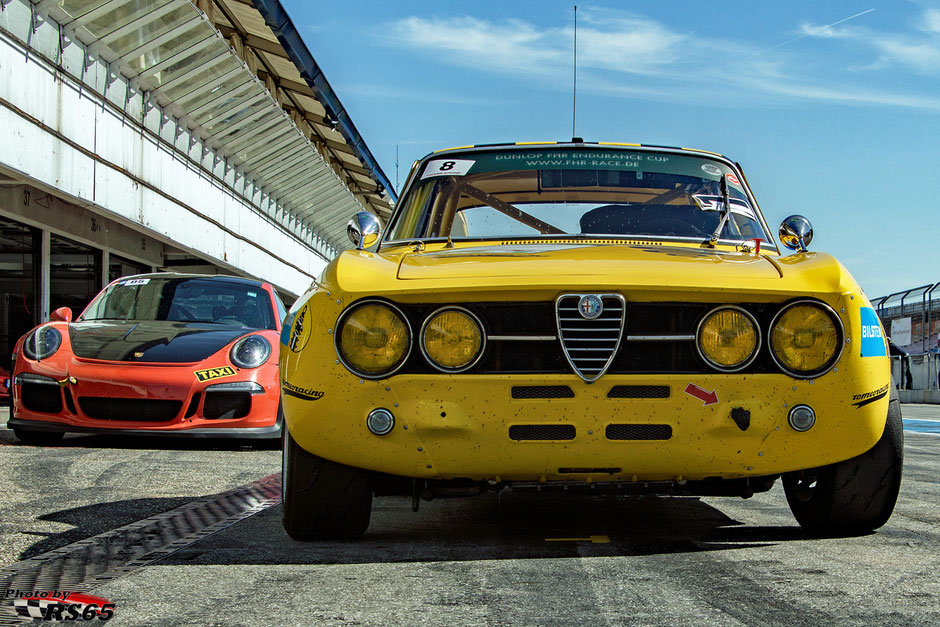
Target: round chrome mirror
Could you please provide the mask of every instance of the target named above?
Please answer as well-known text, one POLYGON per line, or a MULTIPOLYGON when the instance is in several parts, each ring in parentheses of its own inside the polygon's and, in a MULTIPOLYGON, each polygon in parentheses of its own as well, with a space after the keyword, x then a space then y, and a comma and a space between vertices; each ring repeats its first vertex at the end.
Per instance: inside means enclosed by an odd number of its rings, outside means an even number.
POLYGON ((791 215, 783 220, 779 229, 779 235, 784 246, 789 249, 801 252, 806 252, 808 246, 811 242, 813 238, 813 229, 812 225, 808 219, 800 215, 791 215))
POLYGON ((355 214, 347 225, 347 234, 351 242, 356 246, 357 250, 362 250, 366 248, 370 248, 377 243, 381 232, 381 224, 376 216, 368 212, 363 211, 355 214))

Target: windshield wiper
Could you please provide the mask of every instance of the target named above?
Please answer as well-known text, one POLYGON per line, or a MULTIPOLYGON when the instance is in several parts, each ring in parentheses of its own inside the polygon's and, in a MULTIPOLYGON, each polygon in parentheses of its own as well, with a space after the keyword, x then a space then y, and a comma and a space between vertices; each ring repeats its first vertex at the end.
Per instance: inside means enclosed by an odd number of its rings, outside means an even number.
POLYGON ((721 218, 716 229, 712 234, 708 242, 711 247, 716 247, 718 240, 730 217, 731 213, 729 201, 729 193, 726 178, 723 176, 720 181, 720 190, 722 198, 722 205, 720 211, 721 218))

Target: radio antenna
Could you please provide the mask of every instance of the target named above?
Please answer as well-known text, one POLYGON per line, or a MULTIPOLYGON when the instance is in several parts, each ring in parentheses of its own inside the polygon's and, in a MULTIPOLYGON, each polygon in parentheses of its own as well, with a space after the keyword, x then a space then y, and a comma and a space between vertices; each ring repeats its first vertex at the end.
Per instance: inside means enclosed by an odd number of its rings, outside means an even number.
POLYGON ((572 135, 573 141, 576 136, 576 102, 577 80, 577 6, 574 4, 574 48, 573 79, 573 88, 572 135))

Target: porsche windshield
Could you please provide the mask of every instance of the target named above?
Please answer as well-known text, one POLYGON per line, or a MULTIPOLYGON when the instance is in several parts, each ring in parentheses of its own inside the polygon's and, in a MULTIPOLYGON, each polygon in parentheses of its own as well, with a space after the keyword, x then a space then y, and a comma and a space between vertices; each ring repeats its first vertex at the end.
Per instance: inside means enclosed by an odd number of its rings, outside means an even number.
POLYGON ((735 172, 724 162, 693 155, 600 147, 592 148, 541 148, 534 150, 511 149, 450 154, 423 162, 390 229, 388 239, 394 241, 432 238, 481 239, 579 235, 642 237, 707 240, 717 232, 726 206, 731 208, 719 239, 736 241, 758 238, 768 240, 753 204, 735 172))
POLYGON ((111 285, 95 299, 81 317, 82 321, 96 320, 169 321, 214 323, 261 329, 277 329, 268 293, 258 286, 219 279, 184 278, 130 277, 111 285))

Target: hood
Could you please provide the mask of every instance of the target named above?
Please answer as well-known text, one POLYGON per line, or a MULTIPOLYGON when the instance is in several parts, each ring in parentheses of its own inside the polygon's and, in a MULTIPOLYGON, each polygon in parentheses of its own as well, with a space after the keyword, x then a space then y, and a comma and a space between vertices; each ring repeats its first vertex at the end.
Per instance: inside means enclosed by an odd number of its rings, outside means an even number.
POLYGON ((254 330, 241 328, 227 328, 223 325, 164 321, 89 321, 69 324, 68 329, 73 354, 80 358, 114 361, 165 363, 199 362, 217 352, 235 339, 254 330))
POLYGON ((727 282, 740 285, 742 281, 779 279, 781 275, 776 266, 765 257, 737 252, 705 249, 657 246, 590 245, 574 244, 570 245, 501 245, 405 254, 401 260, 397 278, 404 280, 423 279, 493 279, 505 277, 526 277, 542 279, 549 277, 570 278, 591 282, 595 279, 611 278, 634 285, 677 285, 700 286, 717 282, 727 282))

